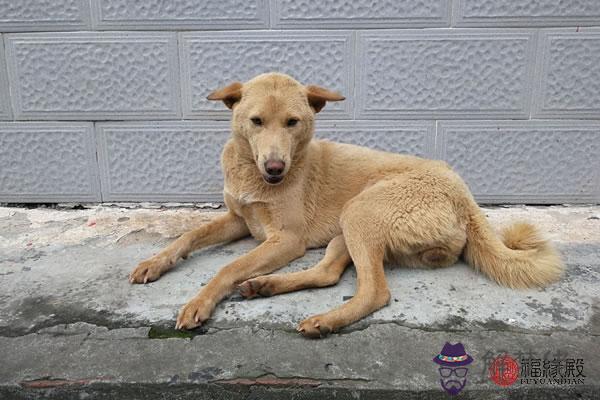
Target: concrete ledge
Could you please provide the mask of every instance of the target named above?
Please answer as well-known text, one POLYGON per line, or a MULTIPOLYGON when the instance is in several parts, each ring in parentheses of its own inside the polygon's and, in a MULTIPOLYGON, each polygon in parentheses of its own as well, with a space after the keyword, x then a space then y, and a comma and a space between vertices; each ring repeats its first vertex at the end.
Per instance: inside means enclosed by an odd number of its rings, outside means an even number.
MULTIPOLYGON (((176 236, 217 215, 187 208, 137 209, 99 206, 81 210, 0 208, 0 355, 0 398, 19 399, 49 398, 62 399, 164 398, 173 399, 311 398, 366 399, 397 398, 434 399, 449 398, 440 387, 437 366, 431 361, 446 342, 461 342, 475 361, 469 366, 468 383, 461 395, 464 399, 593 399, 600 391, 600 362, 596 356, 600 331, 600 207, 534 207, 486 208, 486 212, 495 227, 523 217, 536 223, 560 248, 568 268, 562 280, 546 289, 516 291, 496 286, 464 264, 433 271, 392 268, 385 272, 393 295, 390 306, 324 340, 308 340, 295 333, 295 325, 305 317, 332 308, 354 293, 355 275, 351 267, 337 286, 247 301, 235 294, 223 302, 205 327, 182 334, 172 329, 176 311, 225 263, 256 245, 251 239, 200 251, 156 282, 145 286, 127 284, 126 275, 136 263, 154 253, 176 236), (516 358, 583 358, 585 379, 584 384, 530 384, 517 382, 509 388, 498 387, 487 377, 491 359, 506 352, 516 358)), ((311 266, 324 254, 322 250, 313 251, 283 270, 298 270, 311 266)))
MULTIPOLYGON (((334 336, 325 340, 306 340, 294 333, 282 330, 244 327, 212 332, 189 339, 151 340, 114 332, 109 339, 90 332, 68 335, 35 334, 17 338, 2 338, 0 344, 3 354, 10 354, 4 363, 0 393, 11 394, 19 398, 35 398, 42 395, 52 398, 78 398, 82 392, 99 399, 117 396, 136 399, 157 398, 253 398, 274 399, 298 396, 302 398, 318 398, 325 395, 340 398, 401 398, 440 399, 448 397, 438 386, 437 371, 429 356, 446 340, 461 340, 476 360, 482 360, 488 350, 514 347, 555 350, 567 348, 585 358, 587 379, 598 376, 600 363, 584 355, 596 339, 582 335, 560 334, 547 335, 519 334, 496 331, 464 333, 432 332, 402 327, 391 323, 371 326, 364 330, 334 336), (26 373, 19 369, 26 364, 26 373)), ((496 386, 487 378, 485 365, 480 361, 470 368, 471 379, 463 395, 469 399, 496 399, 499 394, 514 398, 540 399, 557 398, 590 398, 598 389, 597 383, 590 379, 592 384, 553 387, 524 385, 511 390, 504 390, 496 386)))

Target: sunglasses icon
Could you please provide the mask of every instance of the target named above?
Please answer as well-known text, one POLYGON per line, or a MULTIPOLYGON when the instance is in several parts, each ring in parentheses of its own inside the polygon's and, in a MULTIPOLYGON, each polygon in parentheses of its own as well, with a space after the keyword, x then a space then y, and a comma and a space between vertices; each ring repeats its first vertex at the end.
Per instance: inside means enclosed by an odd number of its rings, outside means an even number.
POLYGON ((467 376, 468 368, 446 368, 442 367, 440 368, 439 369, 440 375, 445 378, 449 377, 453 374, 460 378, 467 376))

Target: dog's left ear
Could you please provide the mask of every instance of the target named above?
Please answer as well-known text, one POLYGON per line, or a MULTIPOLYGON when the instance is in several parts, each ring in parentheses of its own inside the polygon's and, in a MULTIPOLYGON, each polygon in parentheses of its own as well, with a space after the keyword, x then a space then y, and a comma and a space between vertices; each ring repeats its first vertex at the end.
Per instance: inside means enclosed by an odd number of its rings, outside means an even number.
POLYGON ((232 109, 235 104, 240 101, 242 94, 241 90, 243 86, 241 82, 234 82, 227 86, 210 93, 207 97, 208 100, 219 100, 223 101, 228 108, 232 109))
POLYGON ((345 97, 338 93, 330 91, 321 87, 314 85, 306 86, 306 92, 309 104, 314 110, 317 114, 325 105, 327 101, 340 101, 345 100, 345 97))

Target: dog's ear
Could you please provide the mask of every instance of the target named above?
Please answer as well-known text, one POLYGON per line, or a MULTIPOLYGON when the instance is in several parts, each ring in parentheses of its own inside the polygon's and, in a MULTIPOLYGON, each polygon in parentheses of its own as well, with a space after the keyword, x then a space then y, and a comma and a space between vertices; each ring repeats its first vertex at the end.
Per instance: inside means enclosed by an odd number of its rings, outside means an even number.
POLYGON ((327 101, 340 101, 345 100, 345 97, 338 93, 330 91, 321 87, 314 85, 306 86, 306 92, 309 104, 314 110, 317 114, 325 105, 327 101))
POLYGON ((242 89, 243 85, 239 82, 234 82, 227 86, 220 89, 214 91, 207 96, 207 100, 222 100, 229 109, 233 109, 233 106, 241 99, 242 93, 242 89))

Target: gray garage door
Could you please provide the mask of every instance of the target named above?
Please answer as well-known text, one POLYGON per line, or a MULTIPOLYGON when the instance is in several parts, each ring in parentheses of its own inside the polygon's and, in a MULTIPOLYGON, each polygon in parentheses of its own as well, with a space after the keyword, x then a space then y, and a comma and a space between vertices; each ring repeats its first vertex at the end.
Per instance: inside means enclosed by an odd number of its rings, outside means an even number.
POLYGON ((90 0, 0 0, 0 179, 0 202, 108 201, 198 201, 222 199, 218 154, 228 135, 228 112, 222 104, 208 103, 204 97, 211 90, 234 80, 246 80, 257 74, 271 70, 289 73, 304 83, 319 84, 344 93, 348 100, 328 106, 319 116, 317 136, 386 150, 444 159, 462 174, 479 200, 488 203, 577 203, 600 202, 600 27, 600 1, 444 0, 334 1, 312 0, 176 0, 168 1, 90 0))

